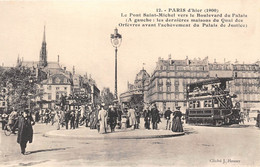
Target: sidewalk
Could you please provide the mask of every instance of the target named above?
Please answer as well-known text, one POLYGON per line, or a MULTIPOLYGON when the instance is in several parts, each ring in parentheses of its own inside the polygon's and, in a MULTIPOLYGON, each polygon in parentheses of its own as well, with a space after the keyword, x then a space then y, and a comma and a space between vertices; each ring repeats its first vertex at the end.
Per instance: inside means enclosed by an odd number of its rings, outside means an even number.
POLYGON ((159 130, 149 130, 145 129, 142 127, 139 129, 132 130, 129 128, 124 130, 120 129, 115 129, 115 132, 111 133, 109 128, 108 133, 104 134, 99 134, 97 130, 98 129, 91 129, 88 127, 83 127, 85 126, 80 127, 77 129, 69 129, 67 130, 63 128, 60 130, 53 130, 45 133, 44 136, 47 137, 56 137, 74 139, 89 139, 93 140, 114 139, 141 139, 158 138, 162 138, 180 136, 186 134, 183 132, 173 132, 170 130, 164 130, 164 123, 162 123, 160 127, 159 125, 159 130))

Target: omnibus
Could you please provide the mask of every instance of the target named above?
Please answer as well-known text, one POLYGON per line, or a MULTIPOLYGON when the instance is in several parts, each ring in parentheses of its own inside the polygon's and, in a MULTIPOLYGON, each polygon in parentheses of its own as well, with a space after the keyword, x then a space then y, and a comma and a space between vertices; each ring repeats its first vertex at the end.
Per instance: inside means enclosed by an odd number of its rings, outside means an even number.
POLYGON ((228 82, 234 79, 230 78, 214 78, 212 79, 208 79, 188 84, 187 85, 187 96, 186 123, 190 124, 209 125, 214 125, 218 126, 232 124, 238 124, 240 121, 240 105, 238 101, 234 106, 232 103, 232 99, 236 98, 236 95, 231 95, 227 87, 227 82, 228 82))

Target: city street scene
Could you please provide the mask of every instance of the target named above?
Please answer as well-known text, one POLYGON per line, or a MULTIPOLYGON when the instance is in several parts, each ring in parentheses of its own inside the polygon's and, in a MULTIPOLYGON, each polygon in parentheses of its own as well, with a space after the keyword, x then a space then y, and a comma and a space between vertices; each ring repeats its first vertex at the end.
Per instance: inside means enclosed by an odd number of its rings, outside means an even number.
POLYGON ((92 1, 24 1, 14 2, 0 1, 0 44, 0 166, 14 167, 21 166, 139 166, 188 166, 204 167, 219 166, 260 166, 260 53, 260 1, 253 4, 247 1, 211 2, 200 1, 191 3, 186 2, 168 1, 164 3, 139 1, 92 1))

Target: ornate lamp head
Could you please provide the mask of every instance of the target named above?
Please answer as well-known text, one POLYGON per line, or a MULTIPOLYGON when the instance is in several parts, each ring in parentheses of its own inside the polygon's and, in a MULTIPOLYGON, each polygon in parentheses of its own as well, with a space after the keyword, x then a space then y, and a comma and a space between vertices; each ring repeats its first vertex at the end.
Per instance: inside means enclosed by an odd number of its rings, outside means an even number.
POLYGON ((116 28, 115 27, 114 34, 111 34, 111 42, 112 46, 116 48, 120 46, 122 41, 122 35, 118 33, 118 29, 116 28))

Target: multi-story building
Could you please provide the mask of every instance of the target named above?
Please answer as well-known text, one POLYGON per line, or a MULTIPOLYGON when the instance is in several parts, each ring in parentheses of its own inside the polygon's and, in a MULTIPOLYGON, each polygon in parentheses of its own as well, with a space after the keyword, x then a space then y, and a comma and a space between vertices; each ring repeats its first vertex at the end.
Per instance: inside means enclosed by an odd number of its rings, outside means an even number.
POLYGON ((40 104, 39 108, 53 108, 55 104, 59 103, 61 96, 71 96, 73 97, 78 95, 82 96, 88 96, 92 103, 97 104, 100 96, 100 92, 94 80, 90 77, 83 77, 75 73, 75 68, 73 65, 73 73, 69 72, 64 66, 63 69, 59 63, 59 55, 57 62, 51 62, 47 61, 47 44, 46 40, 45 27, 44 28, 43 39, 40 52, 39 61, 25 61, 18 56, 17 62, 17 66, 23 66, 31 69, 34 73, 37 79, 38 88, 40 95, 36 101, 40 104))
MULTIPOLYGON (((159 58, 155 69, 152 73, 148 83, 146 89, 147 91, 145 101, 151 104, 154 103, 156 104, 161 112, 163 112, 169 107, 173 110, 175 106, 180 106, 183 108, 181 109, 184 113, 187 106, 186 101, 186 84, 209 78, 222 77, 233 77, 234 79, 227 85, 231 93, 237 95, 236 102, 240 102, 242 111, 246 112, 250 110, 250 108, 260 108, 260 74, 259 61, 255 63, 249 64, 241 64, 236 61, 235 63, 228 62, 220 63, 216 62, 216 59, 213 63, 209 63, 208 58, 200 59, 200 58, 191 60, 187 57, 183 60, 172 59, 169 54, 169 58, 165 60, 161 58, 159 58)), ((131 90, 133 91, 137 90, 135 86, 132 87, 135 89, 130 89, 126 92, 121 94, 122 97, 126 99, 126 98, 131 96, 131 90)))
POLYGON ((241 64, 237 63, 233 64, 233 72, 234 80, 235 81, 231 82, 230 88, 231 92, 232 92, 238 96, 237 101, 240 102, 241 106, 244 112, 249 112, 251 107, 252 108, 259 108, 260 110, 260 71, 259 64, 255 63, 256 64, 241 64))
POLYGON ((72 82, 71 77, 63 73, 59 73, 61 74, 54 74, 47 77, 49 78, 41 82, 38 86, 39 86, 38 90, 41 92, 41 96, 37 99, 41 104, 40 108, 53 108, 56 103, 61 99, 61 96, 68 96, 72 94, 72 82))
POLYGON ((260 83, 260 71, 259 64, 258 62, 251 64, 246 64, 242 63, 242 64, 237 61, 233 64, 229 63, 231 62, 217 63, 215 62, 211 64, 209 64, 210 73, 210 77, 232 77, 235 79, 229 83, 229 89, 232 94, 236 94, 237 96, 235 102, 239 102, 241 106, 242 111, 246 112, 250 112, 250 108, 260 108, 260 87, 259 89, 260 83))
POLYGON ((156 62, 156 67, 150 78, 150 83, 148 89, 148 99, 149 103, 155 103, 160 111, 163 112, 169 107, 172 109, 176 106, 181 106, 182 108, 186 108, 186 84, 192 82, 208 78, 209 77, 208 58, 202 59, 204 60, 198 59, 190 60, 187 58, 183 60, 177 60, 171 59, 171 55, 168 56, 170 57, 166 60, 159 58, 157 64, 156 62))
POLYGON ((147 91, 150 81, 150 76, 144 68, 143 69, 139 71, 139 72, 136 76, 134 83, 134 84, 127 83, 127 91, 121 94, 120 95, 120 101, 128 104, 133 98, 137 98, 138 101, 141 97, 141 100, 143 97, 144 102, 147 103, 148 103, 147 91))

